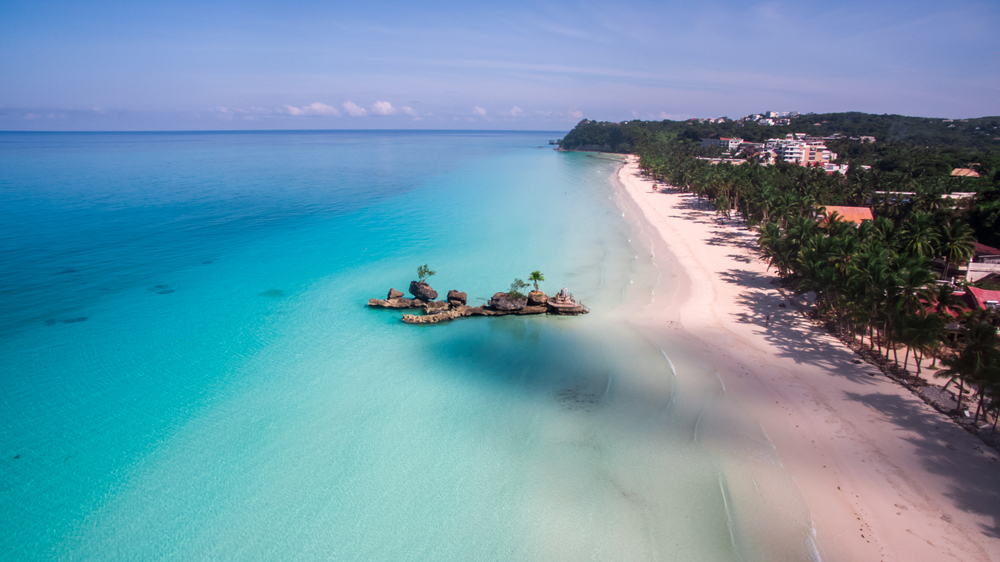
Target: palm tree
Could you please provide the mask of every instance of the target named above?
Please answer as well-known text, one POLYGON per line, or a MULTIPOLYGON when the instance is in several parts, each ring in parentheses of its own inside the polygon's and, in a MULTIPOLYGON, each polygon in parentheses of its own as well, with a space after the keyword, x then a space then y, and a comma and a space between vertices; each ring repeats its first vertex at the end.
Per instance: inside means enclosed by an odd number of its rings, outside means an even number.
POLYGON ((917 376, 919 380, 921 373, 921 362, 927 351, 943 339, 944 335, 944 322, 937 314, 923 312, 905 317, 901 333, 903 341, 908 347, 904 363, 904 369, 908 361, 910 347, 914 350, 914 355, 916 362, 917 376))
POLYGON ((983 389, 983 381, 988 381, 1000 362, 1000 349, 998 343, 997 329, 993 326, 982 321, 969 324, 965 337, 964 346, 958 355, 941 359, 946 368, 938 372, 936 376, 942 378, 950 377, 944 388, 957 379, 960 383, 957 409, 961 411, 961 402, 966 382, 974 383, 980 382, 980 393, 983 389))
POLYGON ((915 212, 906 223, 903 234, 903 249, 910 254, 928 258, 934 255, 939 241, 939 237, 934 228, 934 218, 931 214, 922 212, 915 212))
POLYGON ((537 270, 532 272, 529 276, 529 281, 533 281, 535 291, 539 291, 538 282, 545 280, 543 273, 537 270))
POLYGON ((971 227, 964 222, 954 221, 942 225, 939 229, 939 238, 938 255, 944 258, 944 270, 941 278, 947 278, 950 263, 962 264, 971 259, 974 254, 976 241, 971 227))

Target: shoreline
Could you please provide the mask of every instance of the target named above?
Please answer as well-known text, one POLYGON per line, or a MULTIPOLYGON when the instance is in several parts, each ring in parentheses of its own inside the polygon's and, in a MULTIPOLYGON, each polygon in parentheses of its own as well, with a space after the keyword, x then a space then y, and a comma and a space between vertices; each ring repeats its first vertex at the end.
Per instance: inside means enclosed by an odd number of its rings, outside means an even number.
POLYGON ((662 273, 659 285, 673 284, 629 321, 664 351, 683 346, 713 366, 725 386, 762 426, 810 509, 817 544, 823 560, 1000 560, 1000 465, 996 452, 867 363, 855 363, 856 355, 837 339, 795 313, 795 307, 771 284, 774 279, 754 252, 756 235, 734 220, 722 219, 692 196, 678 191, 652 192, 652 181, 640 176, 636 156, 628 155, 617 173, 618 186, 637 217, 629 217, 649 237, 654 261, 662 273))

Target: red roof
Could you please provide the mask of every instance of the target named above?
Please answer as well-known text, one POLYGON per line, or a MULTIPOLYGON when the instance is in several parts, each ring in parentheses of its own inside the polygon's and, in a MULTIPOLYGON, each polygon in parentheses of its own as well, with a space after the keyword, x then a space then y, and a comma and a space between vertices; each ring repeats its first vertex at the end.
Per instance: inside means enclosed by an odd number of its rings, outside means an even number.
POLYGON ((986 302, 991 301, 1000 302, 1000 291, 994 291, 976 288, 977 287, 967 287, 967 290, 965 299, 971 306, 982 309, 986 309, 986 302))
POLYGON ((836 211, 841 221, 859 224, 864 220, 873 220, 873 216, 871 210, 866 207, 832 206, 825 206, 826 212, 826 216, 829 217, 836 211))
POLYGON ((975 247, 975 253, 978 257, 978 255, 1000 255, 1000 249, 992 247, 976 242, 975 247))

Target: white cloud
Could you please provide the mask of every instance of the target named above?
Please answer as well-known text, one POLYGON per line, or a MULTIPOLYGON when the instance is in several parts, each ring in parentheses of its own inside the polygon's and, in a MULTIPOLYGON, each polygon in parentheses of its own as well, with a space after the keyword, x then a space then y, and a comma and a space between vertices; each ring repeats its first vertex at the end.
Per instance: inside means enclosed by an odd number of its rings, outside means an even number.
POLYGON ((512 116, 519 116, 524 114, 522 113, 524 113, 522 109, 516 106, 515 106, 510 110, 509 114, 512 116))
POLYGON ((345 101, 342 105, 345 110, 350 116, 355 117, 362 117, 367 115, 367 110, 359 106, 351 101, 345 101))
POLYGON ((576 119, 579 119, 583 118, 583 112, 578 110, 571 110, 567 112, 569 116, 576 119))
POLYGON ((228 108, 221 106, 217 108, 219 109, 218 110, 223 113, 227 113, 229 112, 228 108))
POLYGON ((91 110, 95 112, 103 115, 105 113, 104 110, 99 107, 95 107, 91 110))
MULTIPOLYGON (((338 116, 342 113, 336 108, 321 102, 314 102, 314 103, 301 107, 287 105, 283 106, 288 114, 294 116, 307 116, 311 115, 324 116, 338 116)), ((243 113, 242 109, 237 111, 243 113)), ((260 108, 254 108, 255 111, 260 108)), ((224 110, 226 108, 219 108, 224 110)), ((257 111, 252 112, 257 113, 257 111)))
POLYGON ((373 105, 371 109, 372 113, 380 115, 391 115, 397 112, 396 108, 393 108, 390 102, 384 101, 376 101, 373 105))
POLYGON ((404 113, 411 116, 416 117, 418 116, 417 112, 410 107, 406 106, 403 106, 400 110, 404 113))
POLYGON ((475 114, 485 117, 487 115, 487 111, 485 109, 475 105, 474 110, 473 110, 475 114))
POLYGON ((331 116, 340 116, 340 111, 334 107, 324 104, 320 102, 316 102, 308 106, 309 110, 313 112, 318 115, 331 116))

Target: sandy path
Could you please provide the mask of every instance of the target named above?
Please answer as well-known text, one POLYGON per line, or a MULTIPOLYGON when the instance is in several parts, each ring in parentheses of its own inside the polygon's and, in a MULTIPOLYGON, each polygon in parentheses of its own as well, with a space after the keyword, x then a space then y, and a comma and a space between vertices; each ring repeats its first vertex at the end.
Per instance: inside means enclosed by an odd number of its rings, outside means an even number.
POLYGON ((757 418, 773 442, 785 467, 792 473, 811 511, 823 560, 861 560, 929 561, 933 560, 1000 561, 1000 463, 995 452, 867 364, 854 364, 856 356, 831 336, 798 316, 771 283, 774 277, 753 253, 755 235, 733 221, 721 221, 706 205, 703 210, 691 194, 652 192, 652 182, 639 177, 636 157, 630 157, 618 174, 642 229, 649 231, 658 265, 665 274, 677 274, 676 294, 660 297, 633 322, 668 353, 679 345, 703 351, 703 359, 716 367, 728 390, 757 418))

